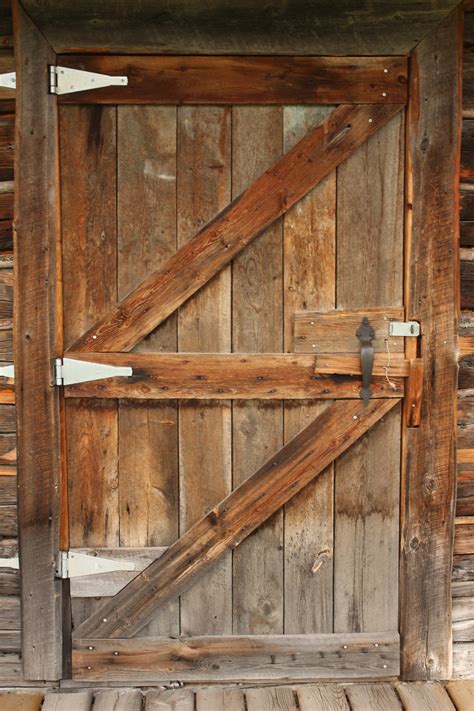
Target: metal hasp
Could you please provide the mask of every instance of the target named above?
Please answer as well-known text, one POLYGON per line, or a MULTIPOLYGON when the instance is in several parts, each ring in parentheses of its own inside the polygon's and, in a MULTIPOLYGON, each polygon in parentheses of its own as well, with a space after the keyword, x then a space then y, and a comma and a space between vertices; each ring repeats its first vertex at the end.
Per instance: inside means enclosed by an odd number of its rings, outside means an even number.
POLYGON ((128 86, 128 76, 116 76, 52 65, 50 68, 50 93, 58 95, 68 94, 113 86, 128 86))
POLYGON ((67 358, 57 358, 55 362, 55 381, 58 386, 65 386, 78 383, 105 379, 113 377, 129 377, 133 375, 133 369, 129 367, 114 366, 107 364, 98 363, 67 358))
POLYGON ((64 579, 118 571, 132 571, 136 570, 134 561, 119 561, 92 555, 71 551, 59 551, 57 556, 56 563, 55 576, 64 579))
POLYGON ((389 324, 389 335, 396 337, 418 337, 420 334, 420 326, 419 322, 415 321, 401 322, 391 321, 389 324))
POLYGON ((374 361, 374 350, 372 342, 375 336, 375 332, 367 317, 364 317, 361 324, 357 330, 356 335, 361 344, 361 351, 360 355, 361 359, 362 383, 362 387, 360 391, 360 397, 366 405, 373 394, 370 387, 374 361))
POLYGON ((0 73, 0 87, 12 89, 16 89, 16 72, 11 72, 7 73, 0 73))

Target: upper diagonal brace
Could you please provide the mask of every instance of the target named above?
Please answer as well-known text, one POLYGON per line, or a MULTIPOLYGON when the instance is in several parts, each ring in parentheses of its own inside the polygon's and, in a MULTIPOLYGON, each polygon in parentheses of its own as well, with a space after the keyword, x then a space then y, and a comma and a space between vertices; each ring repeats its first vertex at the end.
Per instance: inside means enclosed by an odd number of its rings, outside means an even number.
POLYGON ((87 331, 70 349, 76 352, 102 352, 129 351, 227 264, 251 241, 303 197, 401 109, 401 105, 341 105, 321 124, 312 129, 294 148, 289 151, 269 170, 264 173, 241 195, 221 212, 160 267, 128 295, 108 314, 87 331))
POLYGON ((182 593, 227 551, 237 546, 365 433, 400 401, 388 400, 370 400, 367 406, 358 401, 339 401, 332 404, 258 470, 171 545, 163 556, 152 563, 115 596, 110 598, 76 629, 76 637, 133 637, 150 620, 158 606, 182 593))

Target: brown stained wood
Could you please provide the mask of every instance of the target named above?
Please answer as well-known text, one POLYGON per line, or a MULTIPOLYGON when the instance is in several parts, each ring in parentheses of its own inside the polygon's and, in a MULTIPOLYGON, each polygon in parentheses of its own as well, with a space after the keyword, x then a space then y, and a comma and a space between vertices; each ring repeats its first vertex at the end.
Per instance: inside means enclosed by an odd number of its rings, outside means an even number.
MULTIPOLYGON (((82 354, 70 353, 71 358, 132 367, 134 376, 94 381, 66 386, 65 398, 131 398, 149 400, 178 398, 183 399, 253 399, 266 400, 315 398, 320 399, 347 398, 359 398, 361 378, 348 375, 326 375, 315 373, 315 359, 311 355, 238 353, 214 354, 189 353, 183 354, 82 354)), ((403 393, 404 386, 402 377, 393 377, 389 368, 390 379, 396 387, 392 388, 384 375, 375 375, 372 383, 373 397, 400 397, 403 393)))
POLYGON ((11 537, 17 536, 18 531, 17 510, 17 505, 0 505, 0 536, 11 537))
POLYGON ((0 433, 11 433, 15 431, 16 427, 16 411, 14 406, 10 405, 0 404, 0 433))
POLYGON ((334 685, 320 685, 318 686, 305 686, 299 687, 295 690, 300 711, 349 711, 349 705, 343 687, 334 685))
POLYGON ((397 676, 399 665, 398 655, 399 644, 398 634, 393 632, 384 634, 310 635, 264 635, 204 637, 113 639, 78 639, 73 645, 73 678, 77 681, 131 681, 135 682, 169 680, 170 675, 183 681, 260 681, 283 680, 354 679, 366 678, 383 679, 397 676))
POLYGON ((383 708, 384 711, 402 711, 402 706, 394 690, 387 684, 373 684, 367 685, 357 684, 359 685, 347 686, 345 690, 350 703, 351 711, 379 711, 383 708))
POLYGON ((12 692, 8 693, 0 693, 0 702, 2 711, 40 711, 43 700, 43 694, 38 692, 12 692))
POLYGON ((421 424, 422 412, 423 380, 423 360, 421 359, 412 359, 410 362, 410 371, 406 387, 406 392, 405 411, 407 414, 407 427, 417 427, 421 424))
MULTIPOLYGON (((366 315, 376 330, 376 349, 384 354, 403 351, 403 338, 390 339, 387 327, 391 318, 404 320, 401 306, 403 297, 403 222, 404 116, 398 115, 357 150, 337 171, 337 307, 341 312, 341 323, 349 324, 345 352, 360 353, 360 343, 354 334, 366 315)), ((353 632, 395 629, 399 623, 397 609, 399 530, 400 437, 401 411, 398 407, 335 463, 334 631, 353 632), (383 476, 379 468, 383 461, 383 476)), ((385 379, 387 390, 391 390, 390 380, 385 379)))
MULTIPOLYGON (((331 374, 350 375, 361 374, 361 364, 360 355, 342 355, 329 353, 316 355, 314 361, 314 372, 317 374, 331 374)), ((374 358, 373 373, 374 376, 403 377, 408 377, 410 373, 410 362, 404 359, 402 353, 388 354, 376 354, 374 358)))
POLYGON ((228 550, 236 547, 254 530, 308 483, 382 417, 392 409, 396 402, 391 400, 371 400, 367 406, 355 401, 337 402, 327 409, 262 467, 181 536, 161 558, 136 577, 132 582, 79 626, 77 636, 101 635, 108 634, 114 637, 132 635, 143 627, 158 605, 182 592, 187 586, 228 550))
POLYGON ((474 221, 461 221, 460 224, 460 247, 470 247, 474 246, 474 221))
POLYGON ((95 693, 93 705, 93 711, 142 711, 143 693, 139 690, 125 689, 127 690, 102 690, 95 693))
POLYGON ((62 621, 61 606, 62 583, 54 578, 54 558, 59 542, 59 505, 58 492, 60 468, 59 392, 52 386, 52 359, 59 355, 60 337, 56 302, 58 297, 57 262, 58 195, 56 190, 57 122, 55 99, 44 91, 47 65, 55 62, 55 54, 18 3, 14 1, 18 117, 16 140, 15 172, 18 189, 16 195, 15 272, 21 285, 21 292, 16 283, 15 310, 15 353, 18 433, 21 438, 18 454, 18 480, 22 493, 19 499, 19 518, 22 529, 21 543, 22 575, 22 627, 25 641, 22 652, 23 668, 26 678, 33 680, 60 679, 62 667, 62 633, 67 630, 67 620, 62 621))
POLYGON ((466 523, 455 525, 454 544, 454 554, 459 555, 474 554, 474 517, 471 523, 466 523))
POLYGON ((407 236, 411 258, 407 261, 406 286, 407 318, 419 320, 423 325, 421 356, 424 362, 423 415, 420 427, 407 430, 404 452, 404 479, 402 483, 402 537, 400 579, 400 617, 402 645, 402 676, 405 680, 448 679, 451 673, 450 577, 454 518, 455 481, 454 458, 455 433, 454 402, 456 387, 456 332, 457 218, 456 213, 460 139, 460 109, 459 74, 461 47, 461 16, 457 10, 415 49, 412 61, 412 75, 407 123, 407 147, 408 159, 407 224, 412 226, 407 236), (439 581, 435 586, 426 583, 433 579, 439 581))
POLYGON ((20 596, 20 578, 18 569, 8 568, 0 568, 0 595, 13 596, 20 596))
MULTIPOLYGON (((285 632, 291 634, 332 632, 333 606, 333 475, 334 465, 330 465, 324 473, 309 484, 285 506, 284 516, 285 596, 285 632)), ((293 321, 295 311, 312 308, 331 308, 335 306, 335 243, 336 175, 334 171, 285 214, 283 225, 284 251, 283 285, 284 305, 284 350, 291 353, 293 349, 293 321)), ((310 127, 325 119, 331 111, 330 107, 293 107, 284 108, 283 119, 284 150, 288 150, 304 136, 310 127)), ((324 409, 325 404, 307 400, 296 403, 286 401, 284 409, 284 436, 286 441, 296 434, 324 409)))
MULTIPOLYGON (((58 57, 59 64, 77 69, 128 77, 128 86, 102 89, 81 93, 81 103, 137 104, 274 104, 407 103, 407 57, 342 57, 262 56, 258 57, 230 56, 223 57, 135 56, 98 54, 94 56, 69 55, 58 57)), ((74 95, 62 95, 59 103, 75 103, 74 95)))
MULTIPOLYGON (((117 301, 116 270, 117 253, 116 234, 116 186, 117 125, 115 108, 72 106, 60 109, 60 158, 63 259, 64 337, 66 347, 117 301)), ((67 402, 65 408, 69 506, 69 534, 71 547, 119 545, 118 457, 118 423, 116 402, 109 400, 78 400, 67 402)))
POLYGON ((446 689, 456 707, 457 711, 468 711, 474 704, 474 681, 451 681, 447 684, 446 689))
MULTIPOLYGON (((8 50, 0 53, 0 73, 5 73, 15 71, 15 64, 14 55, 12 50, 8 50)), ((0 100, 10 101, 15 99, 16 93, 15 89, 12 89, 4 87, 0 87, 0 100)))
POLYGON ((474 335, 461 335, 458 340, 459 348, 459 357, 462 358, 468 356, 474 356, 474 335))
MULTIPOLYGON (((123 297, 154 269, 158 268, 176 249, 176 203, 177 181, 176 148, 176 111, 174 107, 145 106, 117 108, 118 252, 117 274, 119 299, 123 297)), ((165 546, 177 539, 179 522, 178 505, 178 415, 176 403, 121 401, 118 407, 120 546, 165 546)), ((177 350, 177 318, 171 318, 135 348, 142 353, 177 350)), ((176 635, 179 630, 179 609, 175 602, 149 625, 148 634, 176 635)))
POLYGON ((17 483, 16 476, 4 476, 0 474, 0 505, 16 504, 17 500, 17 483))
POLYGON ((461 308, 466 309, 474 308, 474 262, 465 260, 461 260, 461 308))
POLYGON ((16 436, 13 432, 8 434, 0 434, 0 465, 15 465, 17 457, 16 445, 17 443, 16 436))
POLYGON ((455 711, 455 707, 441 684, 405 684, 401 683, 396 686, 397 692, 403 704, 404 711, 430 711, 435 708, 438 711, 455 711))
MULTIPOLYGON (((178 111, 178 190, 177 223, 178 247, 184 250, 201 226, 214 218, 231 199, 231 111, 225 107, 180 107, 178 111)), ((180 534, 188 530, 231 491, 232 483, 232 440, 231 403, 225 400, 214 402, 179 402, 179 452, 180 534)), ((182 306, 178 313, 178 350, 203 352, 231 350, 231 270, 227 267, 182 306)), ((180 607, 181 633, 186 635, 205 634, 229 634, 232 630, 232 562, 230 553, 223 557, 209 574, 181 596, 180 607)))
MULTIPOLYGON (((387 343, 391 353, 402 353, 404 346, 404 338, 389 336, 389 321, 403 321, 404 315, 402 307, 385 306, 370 306, 354 309, 341 309, 324 312, 308 311, 295 313, 294 322, 294 351, 298 353, 331 354, 339 353, 344 354, 360 352, 360 342, 355 335, 365 315, 376 332, 373 342, 374 352, 387 354, 387 343)), ((352 279, 340 277, 341 283, 347 284, 345 290, 351 289, 352 279)), ((378 299, 374 293, 371 300, 368 296, 367 301, 378 299)), ((372 249, 382 248, 376 244, 372 249)), ((346 297, 346 303, 350 303, 351 299, 346 297)), ((362 253, 366 252, 365 245, 362 253)), ((373 289, 377 289, 376 283, 373 289)))
POLYGON ((254 238, 283 214, 401 109, 396 105, 383 106, 379 105, 354 107, 341 104, 326 121, 311 131, 273 167, 261 176, 237 199, 204 227, 158 270, 151 275, 104 318, 87 331, 73 346, 75 351, 101 351, 130 350, 144 336, 160 323, 226 265, 254 238))
MULTIPOLYGON (((283 263, 283 240, 282 223, 279 219, 235 258, 232 265, 232 349, 238 352, 249 350, 256 352, 282 351, 283 342, 283 297, 282 293, 283 263)), ((283 512, 279 511, 233 553, 233 631, 239 634, 283 634, 284 607, 283 512)), ((283 113, 280 107, 259 107, 234 107, 232 115, 232 197, 238 196, 266 169, 280 158, 283 152, 282 134, 283 126, 283 113)), ((270 452, 280 449, 283 443, 283 408, 281 402, 233 402, 232 417, 232 440, 233 486, 237 487, 267 460, 270 452)))
POLYGON ((57 51, 74 52, 119 52, 156 54, 158 47, 161 54, 303 54, 334 55, 383 54, 406 55, 456 5, 458 0, 422 0, 414 5, 412 0, 394 0, 388 7, 384 3, 375 5, 367 0, 351 0, 341 6, 327 0, 319 1, 317 16, 312 2, 306 0, 295 5, 277 4, 270 13, 263 7, 250 6, 240 0, 229 5, 218 0, 212 0, 204 7, 190 7, 188 0, 175 0, 165 7, 157 6, 153 0, 138 0, 132 8, 127 4, 117 6, 116 2, 104 0, 91 17, 89 4, 79 0, 72 5, 66 0, 25 0, 25 7, 57 51))
POLYGON ((196 692, 196 711, 209 711, 210 709, 232 711, 246 711, 244 692, 240 689, 206 688, 208 689, 198 689, 196 692))
POLYGON ((298 711, 295 694, 292 688, 283 687, 267 688, 264 687, 247 689, 245 693, 247 708, 248 711, 272 711, 276 709, 283 711, 298 711))
POLYGON ((192 690, 184 689, 167 689, 162 691, 152 690, 147 692, 145 702, 145 711, 194 711, 194 694, 192 690))

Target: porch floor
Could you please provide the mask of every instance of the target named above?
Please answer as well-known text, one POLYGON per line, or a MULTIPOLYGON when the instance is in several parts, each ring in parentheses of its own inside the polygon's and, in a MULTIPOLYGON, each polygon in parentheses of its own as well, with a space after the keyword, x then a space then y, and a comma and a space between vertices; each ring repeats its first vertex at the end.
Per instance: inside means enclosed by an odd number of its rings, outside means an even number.
POLYGON ((143 690, 139 689, 81 689, 41 691, 10 690, 0 692, 0 711, 123 711, 215 711, 390 711, 443 711, 447 710, 470 711, 474 710, 474 681, 459 680, 444 684, 436 683, 406 683, 310 684, 294 686, 234 688, 217 687, 192 689, 188 688, 143 690))

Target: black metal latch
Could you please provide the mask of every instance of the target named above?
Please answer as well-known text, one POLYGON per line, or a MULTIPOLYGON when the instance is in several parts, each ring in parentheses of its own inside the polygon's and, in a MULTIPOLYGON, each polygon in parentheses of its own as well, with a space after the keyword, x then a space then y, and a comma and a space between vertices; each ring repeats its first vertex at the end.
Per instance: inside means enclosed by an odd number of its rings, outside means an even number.
POLYGON ((361 324, 357 330, 356 335, 361 344, 361 350, 360 354, 361 360, 362 382, 362 387, 360 391, 360 398, 367 404, 372 395, 371 382, 374 360, 374 350, 372 342, 375 336, 375 332, 367 317, 364 317, 361 324))

